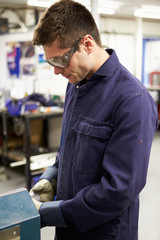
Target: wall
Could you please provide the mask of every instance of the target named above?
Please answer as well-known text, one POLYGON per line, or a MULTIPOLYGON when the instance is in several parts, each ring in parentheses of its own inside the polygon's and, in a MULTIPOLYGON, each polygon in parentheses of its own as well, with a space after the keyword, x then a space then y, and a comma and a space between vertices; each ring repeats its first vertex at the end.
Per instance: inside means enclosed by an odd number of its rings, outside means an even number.
MULTIPOLYGON (((142 60, 142 40, 143 36, 151 37, 160 36, 160 22, 147 21, 143 21, 140 19, 121 19, 107 18, 101 17, 100 22, 100 29, 103 45, 115 49, 120 60, 123 65, 127 68, 135 75, 141 80, 142 60)), ((0 89, 8 88, 13 90, 14 89, 22 95, 24 94, 22 89, 26 90, 29 83, 29 79, 9 79, 8 77, 6 53, 6 42, 13 41, 27 41, 32 40, 33 31, 29 32, 20 33, 1 35, 0 38, 0 47, 1 51, 0 56, 0 89), (19 91, 20 88, 22 91, 19 91)), ((43 65, 38 64, 38 59, 35 59, 37 68, 36 67, 36 72, 32 83, 34 90, 38 92, 55 94, 64 95, 67 83, 67 80, 61 76, 56 76, 53 72, 53 68, 47 65, 43 65)), ((36 56, 42 52, 42 50, 36 47, 36 56)))
POLYGON ((143 37, 160 37, 160 20, 159 22, 149 21, 150 20, 145 21, 139 18, 131 19, 125 20, 127 19, 101 18, 101 33, 103 44, 108 47, 113 48, 115 49, 119 58, 121 63, 130 71, 137 77, 141 80, 142 72, 142 57, 143 51, 142 46, 143 48, 142 41, 143 37))
POLYGON ((27 80, 23 81, 20 80, 22 79, 15 79, 17 78, 11 79, 10 80, 7 64, 7 42, 11 42, 26 41, 30 41, 32 34, 31 32, 28 32, 24 33, 6 34, 0 36, 0 50, 1 48, 0 57, 0 89, 8 89, 10 90, 16 88, 16 92, 20 92, 21 87, 22 83, 23 83, 25 87, 25 84, 27 80))
POLYGON ((160 72, 160 51, 157 50, 160 49, 160 38, 158 39, 150 39, 146 38, 144 42, 145 52, 144 70, 143 81, 145 85, 150 87, 151 84, 153 84, 155 88, 157 84, 158 85, 160 85, 160 75, 155 74, 154 73, 153 78, 151 82, 151 73, 154 72, 160 72))
POLYGON ((48 140, 49 145, 50 149, 52 147, 58 148, 60 144, 61 127, 62 123, 62 117, 54 117, 56 118, 49 119, 49 125, 48 140))
MULTIPOLYGON (((41 93, 47 93, 59 95, 60 95, 64 96, 67 83, 67 80, 61 76, 56 76, 54 73, 54 69, 47 64, 48 63, 39 64, 39 59, 38 61, 39 54, 43 52, 42 51, 39 47, 35 47, 35 57, 31 59, 32 63, 36 65, 35 74, 32 76, 21 76, 17 78, 16 76, 10 76, 9 73, 7 65, 7 43, 10 42, 17 42, 32 41, 33 33, 33 31, 29 32, 19 33, 14 33, 10 34, 0 35, 0 50, 1 48, 0 57, 0 91, 4 92, 4 91, 8 90, 11 92, 11 96, 15 98, 21 98, 27 93, 29 94, 33 92, 33 91, 41 93)), ((3 104, 1 102, 0 106, 3 107, 4 105, 4 101, 3 104)))

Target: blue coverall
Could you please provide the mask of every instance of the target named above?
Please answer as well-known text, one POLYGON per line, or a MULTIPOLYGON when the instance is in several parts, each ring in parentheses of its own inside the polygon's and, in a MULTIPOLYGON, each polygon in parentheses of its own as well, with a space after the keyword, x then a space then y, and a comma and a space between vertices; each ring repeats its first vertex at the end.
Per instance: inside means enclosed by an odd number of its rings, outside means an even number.
POLYGON ((125 67, 121 65, 114 50, 110 49, 108 51, 110 58, 94 73, 90 79, 84 80, 78 84, 74 85, 69 83, 66 92, 64 112, 62 126, 61 142, 56 163, 45 171, 41 177, 50 180, 57 178, 57 202, 44 202, 40 209, 41 221, 42 227, 56 225, 56 240, 138 240, 138 232, 139 194, 145 185, 152 141, 155 132, 158 126, 158 121, 157 106, 152 98, 141 82, 134 77, 125 67))

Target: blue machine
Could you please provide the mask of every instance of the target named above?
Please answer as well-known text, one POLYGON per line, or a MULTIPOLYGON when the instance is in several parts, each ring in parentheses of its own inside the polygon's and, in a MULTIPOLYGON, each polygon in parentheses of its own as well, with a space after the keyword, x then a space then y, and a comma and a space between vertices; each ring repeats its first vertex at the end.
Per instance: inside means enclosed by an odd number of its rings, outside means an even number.
POLYGON ((40 217, 38 212, 28 192, 25 188, 21 188, 10 192, 8 192, 4 194, 0 194, 0 240, 40 240, 40 217))

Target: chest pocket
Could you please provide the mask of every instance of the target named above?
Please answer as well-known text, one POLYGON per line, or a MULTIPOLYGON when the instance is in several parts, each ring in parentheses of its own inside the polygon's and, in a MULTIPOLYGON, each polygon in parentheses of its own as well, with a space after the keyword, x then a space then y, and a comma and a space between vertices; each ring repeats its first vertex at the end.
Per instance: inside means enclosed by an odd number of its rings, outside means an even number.
POLYGON ((102 162, 105 150, 112 133, 112 125, 111 123, 103 122, 96 121, 92 119, 80 116, 73 128, 74 132, 74 150, 75 152, 73 162, 74 168, 79 172, 86 174, 97 175, 102 169, 102 162))

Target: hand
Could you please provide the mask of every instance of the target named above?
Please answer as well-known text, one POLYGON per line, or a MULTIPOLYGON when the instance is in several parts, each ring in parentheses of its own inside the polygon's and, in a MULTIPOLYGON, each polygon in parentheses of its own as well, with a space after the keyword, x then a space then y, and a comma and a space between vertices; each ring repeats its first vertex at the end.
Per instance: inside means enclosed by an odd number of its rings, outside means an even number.
POLYGON ((42 203, 38 201, 33 198, 32 199, 32 200, 34 203, 38 211, 39 211, 40 207, 41 207, 42 203))
POLYGON ((54 199, 55 194, 54 189, 52 185, 48 180, 44 179, 41 180, 32 188, 30 192, 34 192, 34 193, 39 195, 40 197, 40 201, 42 202, 53 201, 54 199))

